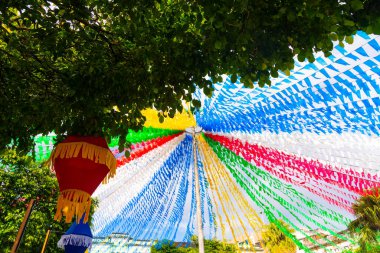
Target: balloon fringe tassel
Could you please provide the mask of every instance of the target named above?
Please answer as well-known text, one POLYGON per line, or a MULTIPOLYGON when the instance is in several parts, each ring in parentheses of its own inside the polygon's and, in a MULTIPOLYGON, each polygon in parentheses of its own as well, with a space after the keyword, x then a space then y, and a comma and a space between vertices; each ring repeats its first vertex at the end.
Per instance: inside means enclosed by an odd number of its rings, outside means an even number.
POLYGON ((65 216, 65 222, 70 223, 73 217, 76 216, 76 222, 79 223, 84 213, 85 214, 83 222, 87 223, 90 211, 91 205, 91 195, 83 191, 78 190, 74 189, 69 189, 71 190, 66 190, 61 192, 58 198, 57 209, 54 219, 58 221, 61 220, 62 216, 65 216))

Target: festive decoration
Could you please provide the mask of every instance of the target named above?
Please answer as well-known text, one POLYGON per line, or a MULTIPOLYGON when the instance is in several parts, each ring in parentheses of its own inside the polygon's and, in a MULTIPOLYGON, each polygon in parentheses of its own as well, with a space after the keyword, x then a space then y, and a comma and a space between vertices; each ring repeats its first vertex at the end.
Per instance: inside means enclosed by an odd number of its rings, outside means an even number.
MULTIPOLYGON (((188 136, 179 145, 162 165, 156 176, 157 180, 150 183, 139 192, 128 205, 123 208, 111 223, 107 224, 107 227, 103 228, 100 232, 96 231, 96 234, 102 235, 106 235, 112 232, 122 231, 130 226, 137 221, 141 224, 130 230, 129 235, 135 237, 137 235, 142 236, 146 233, 151 233, 155 231, 142 231, 138 229, 150 224, 155 227, 154 223, 161 221, 168 207, 175 208, 171 214, 173 216, 170 220, 178 224, 182 216, 183 207, 185 199, 183 194, 186 190, 184 182, 178 181, 179 179, 186 180, 188 172, 188 164, 191 158, 183 154, 191 154, 191 143, 188 136), (168 196, 167 202, 163 202, 158 198, 153 196, 164 196, 168 196), (180 156, 184 160, 177 160, 180 156), (177 163, 181 166, 172 166, 177 163), (182 198, 179 203, 177 198, 182 198), (175 205, 181 206, 176 208, 175 205), (132 213, 134 215, 126 215, 132 213), (134 204, 139 202, 139 205, 134 204)), ((174 236, 177 230, 169 229, 165 232, 174 236)), ((170 225, 168 224, 162 224, 163 227, 170 225)), ((93 220, 98 221, 95 215, 93 220)), ((125 185, 129 188, 131 185, 125 185)), ((103 211, 101 210, 99 206, 99 212, 103 211)))
POLYGON ((325 190, 316 186, 310 187, 304 182, 316 179, 321 179, 328 183, 336 185, 357 193, 362 194, 368 190, 376 187, 380 187, 380 181, 376 181, 374 176, 356 173, 352 169, 348 170, 330 165, 325 165, 318 161, 309 160, 272 149, 257 145, 248 144, 248 143, 243 144, 240 140, 230 140, 225 137, 214 135, 208 135, 236 153, 238 153, 248 161, 254 162, 257 166, 261 166, 271 173, 288 182, 299 185, 307 189, 317 195, 321 196, 331 203, 351 211, 351 202, 339 196, 333 195, 329 196, 325 195, 325 190), (281 168, 281 170, 276 170, 276 168, 281 168), (369 176, 369 179, 364 178, 369 176))
POLYGON ((132 145, 131 149, 132 151, 128 157, 124 156, 123 156, 119 159, 117 159, 117 166, 121 166, 128 162, 129 162, 139 157, 160 146, 178 136, 179 134, 169 136, 155 139, 145 142, 140 143, 135 145, 132 145))
MULTIPOLYGON (((145 127, 141 130, 136 132, 137 131, 130 130, 127 137, 127 141, 133 144, 154 139, 160 137, 164 137, 166 136, 180 133, 181 131, 177 130, 156 128, 149 127, 145 127)), ((35 144, 35 148, 34 152, 36 160, 41 161, 47 160, 50 156, 55 144, 55 134, 50 134, 47 136, 43 136, 39 135, 34 138, 35 144)), ((119 138, 112 138, 108 145, 116 154, 118 151, 118 144, 119 138)))
MULTIPOLYGON (((236 184, 227 173, 224 167, 217 158, 217 156, 212 152, 205 142, 203 138, 198 138, 202 160, 205 161, 205 168, 209 179, 211 191, 216 192, 220 199, 221 194, 226 201, 221 203, 222 208, 225 212, 225 205, 232 209, 231 213, 234 213, 233 218, 238 219, 237 225, 236 232, 241 227, 244 231, 244 233, 240 235, 236 235, 242 238, 247 238, 249 244, 253 249, 253 244, 248 234, 248 229, 238 214, 243 213, 242 217, 246 217, 251 228, 253 228, 256 238, 260 238, 260 230, 263 225, 262 221, 255 210, 252 208, 239 190, 236 184), (233 203, 238 203, 236 208, 233 203)), ((225 228, 222 228, 222 235, 225 235, 225 228)), ((236 237, 234 233, 233 234, 236 242, 236 237)), ((220 220, 220 215, 217 216, 220 220)), ((241 238, 240 241, 244 241, 241 238)))
POLYGON ((112 248, 122 251, 127 247, 141 250, 145 246, 149 248, 155 240, 167 239, 188 246, 192 235, 197 233, 194 173, 195 162, 199 169, 201 208, 204 237, 208 239, 214 238, 237 245, 241 249, 259 250, 262 225, 269 222, 274 224, 302 250, 306 252, 319 248, 326 252, 355 242, 344 232, 354 218, 352 205, 357 198, 368 193, 369 188, 380 188, 380 37, 358 32, 353 43, 344 47, 335 44, 331 57, 315 56, 315 62, 295 62, 295 69, 286 75, 280 71, 278 78, 272 79, 272 87, 247 89, 239 81, 232 83, 230 77, 225 76, 222 82, 214 84, 215 91, 210 98, 197 89, 195 96, 203 106, 193 114, 196 120, 175 114, 175 120, 165 120, 162 125, 159 121, 158 112, 153 110, 144 112, 148 120, 145 130, 151 138, 135 138, 130 150, 131 158, 125 158, 115 150, 118 161, 118 176, 109 180, 110 184, 100 186, 94 194, 99 200, 99 206, 94 215, 94 233, 98 240, 92 252, 106 252, 110 238, 125 238, 113 244, 112 248), (185 128, 197 126, 194 130, 201 132, 193 139, 193 131, 185 128), (192 151, 191 145, 196 145, 197 162, 192 151), (296 233, 292 233, 279 220, 283 220, 296 233))
POLYGON ((88 223, 84 223, 83 217, 78 224, 75 220, 70 227, 60 239, 58 242, 58 247, 65 250, 65 253, 83 253, 89 248, 91 248, 93 236, 90 227, 88 223))
POLYGON ((220 132, 231 132, 236 131, 254 133, 262 133, 266 131, 273 133, 311 132, 321 134, 337 133, 341 134, 347 132, 376 136, 380 136, 378 119, 380 100, 379 96, 380 90, 379 70, 380 58, 380 41, 379 36, 369 36, 362 32, 358 32, 353 45, 347 45, 343 48, 337 45, 333 51, 333 55, 327 58, 317 55, 314 63, 305 62, 301 63, 295 62, 295 68, 289 77, 280 73, 279 77, 272 80, 272 86, 268 88, 247 89, 239 82, 232 84, 228 78, 225 82, 215 85, 215 94, 210 100, 199 91, 198 95, 203 105, 202 109, 196 116, 198 125, 207 131, 220 132))
POLYGON ((163 122, 161 123, 158 116, 158 111, 151 109, 147 109, 142 112, 142 113, 146 118, 145 127, 161 128, 175 130, 183 130, 190 127, 196 126, 196 122, 192 114, 188 111, 184 111, 181 113, 177 112, 173 118, 168 117, 164 118, 163 122))
MULTIPOLYGON (((93 196, 99 199, 103 199, 107 198, 110 202, 100 202, 93 217, 93 222, 95 229, 94 233, 99 234, 100 231, 121 213, 127 200, 134 198, 137 203, 138 199, 138 194, 143 191, 144 187, 152 180, 169 156, 183 139, 185 135, 181 135, 144 155, 143 156, 131 161, 118 169, 118 176, 112 179, 109 184, 100 186, 95 192, 93 196), (108 205, 113 202, 112 206, 108 205), (135 189, 132 191, 129 189, 135 189)), ((162 176, 162 180, 166 178, 162 176)))
POLYGON ((78 223, 80 218, 84 214, 84 222, 87 222, 91 204, 91 195, 102 181, 106 181, 115 175, 116 171, 116 160, 112 153, 109 149, 105 140, 99 137, 82 137, 70 136, 57 145, 51 155, 51 163, 58 179, 60 190, 55 217, 56 220, 61 220, 62 214, 66 217, 65 221, 70 222, 75 215, 78 223))

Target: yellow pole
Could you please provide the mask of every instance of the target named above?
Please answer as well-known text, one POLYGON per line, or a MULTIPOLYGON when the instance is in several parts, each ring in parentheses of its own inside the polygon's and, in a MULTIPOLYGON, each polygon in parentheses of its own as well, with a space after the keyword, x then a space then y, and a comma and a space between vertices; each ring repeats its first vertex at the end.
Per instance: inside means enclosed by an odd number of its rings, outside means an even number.
POLYGON ((48 240, 50 235, 50 231, 52 230, 48 229, 46 235, 42 250, 41 249, 41 253, 44 253, 47 245, 48 240))

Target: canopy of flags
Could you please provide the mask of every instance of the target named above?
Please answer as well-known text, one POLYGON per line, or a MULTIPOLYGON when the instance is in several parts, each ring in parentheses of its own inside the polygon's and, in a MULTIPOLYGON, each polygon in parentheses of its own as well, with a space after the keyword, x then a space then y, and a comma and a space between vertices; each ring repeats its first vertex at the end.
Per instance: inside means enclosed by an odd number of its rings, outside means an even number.
MULTIPOLYGON (((288 76, 280 72, 279 78, 273 78, 271 87, 248 89, 238 82, 233 84, 227 76, 222 83, 215 83, 213 96, 209 99, 199 89, 194 96, 201 101, 202 107, 193 114, 188 112, 178 113, 174 119, 168 119, 162 124, 158 122, 157 112, 153 110, 144 111, 148 121, 142 131, 130 133, 127 138, 132 144, 129 157, 118 151, 116 139, 108 143, 117 160, 117 175, 106 184, 99 186, 92 196, 99 199, 98 208, 92 218, 94 237, 105 238, 113 233, 123 233, 136 243, 167 239, 186 244, 190 242, 191 236, 197 234, 196 219, 194 164, 196 160, 200 173, 200 186, 203 227, 206 239, 216 238, 234 243, 245 242, 252 245, 260 241, 260 231, 264 223, 273 222, 296 243, 299 248, 308 251, 307 243, 324 248, 335 244, 336 240, 351 241, 341 231, 346 229, 348 223, 354 218, 351 207, 354 201, 368 189, 380 187, 380 37, 358 32, 354 37, 354 43, 343 47, 336 45, 330 57, 316 55, 315 63, 295 62, 295 68, 288 76), (305 231, 318 229, 329 236, 317 241, 305 231), (301 236, 292 235, 277 219, 282 219, 301 236), (194 136, 185 130, 197 126, 203 130, 194 136), (196 155, 192 149, 194 141, 196 145, 196 155)), ((35 154, 38 159, 47 159, 54 144, 53 136, 37 136, 35 154)))

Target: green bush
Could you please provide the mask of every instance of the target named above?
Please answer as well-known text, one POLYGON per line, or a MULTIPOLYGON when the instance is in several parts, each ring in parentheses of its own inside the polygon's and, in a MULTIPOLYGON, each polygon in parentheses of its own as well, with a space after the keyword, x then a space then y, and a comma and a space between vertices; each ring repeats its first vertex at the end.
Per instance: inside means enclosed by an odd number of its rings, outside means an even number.
MULTIPOLYGON (((188 247, 182 246, 176 246, 174 242, 169 240, 165 240, 157 242, 156 244, 151 247, 151 252, 154 253, 198 253, 198 240, 197 236, 192 236, 192 243, 188 247)), ((204 246, 205 252, 210 253, 234 253, 238 251, 235 245, 231 244, 224 243, 217 240, 204 240, 204 246)))
POLYGON ((56 244, 62 234, 68 229, 69 225, 62 222, 58 222, 53 219, 56 208, 56 203, 59 192, 58 182, 54 174, 47 167, 37 163, 30 157, 16 152, 15 150, 10 149, 0 154, 0 246, 1 244, 0 252, 9 252, 15 240, 18 230, 23 219, 30 199, 35 199, 35 203, 30 217, 21 243, 19 252, 40 252, 44 241, 47 229, 55 231, 50 236, 47 252, 60 252, 56 244))

